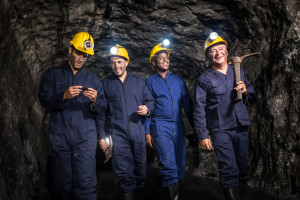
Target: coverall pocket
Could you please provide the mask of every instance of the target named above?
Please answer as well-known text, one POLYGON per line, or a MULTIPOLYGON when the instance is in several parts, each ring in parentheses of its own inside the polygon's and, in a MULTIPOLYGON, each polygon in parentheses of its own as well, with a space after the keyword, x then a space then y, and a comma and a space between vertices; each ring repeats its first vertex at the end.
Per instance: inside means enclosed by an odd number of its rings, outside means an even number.
POLYGON ((227 89, 226 84, 222 79, 217 79, 215 80, 211 80, 210 83, 211 83, 209 87, 210 91, 214 94, 218 95, 222 94, 227 93, 227 89))
POLYGON ((163 114, 164 108, 163 101, 161 100, 155 100, 155 108, 153 114, 153 115, 158 116, 162 114, 163 114))
POLYGON ((68 88, 68 86, 64 84, 60 84, 56 86, 55 93, 65 92, 68 88))
POLYGON ((114 95, 116 96, 111 96, 107 98, 107 102, 109 103, 109 106, 111 114, 112 115, 114 119, 118 119, 122 118, 122 108, 120 102, 118 98, 118 96, 114 95))
POLYGON ((68 149, 69 145, 69 140, 68 135, 70 134, 65 134, 64 132, 60 131, 54 131, 54 133, 53 134, 49 134, 50 152, 55 152, 63 150, 68 149))

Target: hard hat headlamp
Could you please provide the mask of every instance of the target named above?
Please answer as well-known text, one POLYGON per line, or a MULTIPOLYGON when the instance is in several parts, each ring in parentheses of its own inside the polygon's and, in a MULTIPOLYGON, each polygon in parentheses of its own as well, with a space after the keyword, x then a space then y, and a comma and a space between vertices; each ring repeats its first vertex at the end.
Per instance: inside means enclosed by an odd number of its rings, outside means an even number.
POLYGON ((110 53, 113 55, 117 54, 118 50, 118 48, 114 46, 114 48, 113 46, 110 50, 110 53))
POLYGON ((168 47, 170 45, 170 41, 168 39, 164 39, 162 43, 162 47, 168 47))
POLYGON ((216 32, 212 32, 209 37, 211 41, 215 41, 213 40, 217 39, 218 35, 216 32))
POLYGON ((85 42, 84 40, 84 45, 85 49, 92 49, 94 45, 92 43, 90 40, 86 40, 85 42))
POLYGON ((90 35, 89 34, 89 39, 84 41, 84 45, 85 49, 93 49, 94 46, 90 39, 90 35))

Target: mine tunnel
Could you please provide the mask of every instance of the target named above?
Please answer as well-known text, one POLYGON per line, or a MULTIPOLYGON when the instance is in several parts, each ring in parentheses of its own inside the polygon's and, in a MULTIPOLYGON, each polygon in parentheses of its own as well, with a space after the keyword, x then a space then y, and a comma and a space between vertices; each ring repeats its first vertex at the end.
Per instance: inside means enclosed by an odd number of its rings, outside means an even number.
MULTIPOLYGON (((251 1, 235 0, 109 0, 37 1, 0 0, 0 34, 1 38, 0 51, 1 82, 0 100, 0 200, 50 199, 46 183, 48 146, 48 128, 50 111, 43 108, 37 96, 43 73, 50 67, 60 66, 67 59, 70 42, 75 33, 83 31, 88 32, 93 36, 95 43, 95 54, 89 57, 84 67, 102 79, 112 73, 107 58, 111 44, 119 43, 128 49, 130 60, 128 71, 145 79, 153 73, 153 68, 149 61, 149 54, 154 45, 166 38, 170 39, 173 51, 170 56, 170 72, 175 73, 182 77, 193 98, 195 81, 210 65, 203 51, 204 42, 211 32, 215 31, 228 42, 229 54, 230 58, 260 51, 260 55, 246 58, 241 65, 256 92, 256 98, 247 104, 252 123, 249 129, 250 182, 245 199, 300 199, 300 130, 299 125, 300 111, 300 5, 298 0, 255 0, 251 1)), ((180 195, 181 199, 225 199, 219 183, 216 157, 214 152, 203 151, 193 139, 191 126, 185 122, 187 139, 185 175, 181 183, 180 195)), ((98 199, 109 200, 122 199, 122 194, 115 182, 111 162, 104 164, 104 153, 97 147, 97 185, 98 199)), ((142 194, 144 199, 167 199, 167 194, 161 187, 161 180, 159 174, 159 162, 155 151, 147 149, 147 187, 142 194)))

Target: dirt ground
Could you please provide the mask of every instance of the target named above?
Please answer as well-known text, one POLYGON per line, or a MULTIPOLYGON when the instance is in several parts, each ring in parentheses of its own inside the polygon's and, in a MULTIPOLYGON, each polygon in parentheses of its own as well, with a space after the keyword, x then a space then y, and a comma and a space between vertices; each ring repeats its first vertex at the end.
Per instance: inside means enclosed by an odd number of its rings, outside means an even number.
MULTIPOLYGON (((180 200, 198 200, 202 199, 209 200, 224 200, 223 191, 219 184, 218 179, 212 178, 197 177, 192 175, 187 172, 180 183, 180 189, 179 194, 180 200)), ((106 164, 98 164, 97 171, 98 183, 97 187, 98 195, 98 200, 122 200, 123 198, 121 191, 117 185, 114 180, 114 173, 111 167, 111 162, 106 164)), ((136 200, 168 200, 168 193, 166 189, 161 188, 161 181, 158 168, 151 166, 147 166, 147 177, 146 186, 142 190, 135 192, 136 200)), ((278 199, 258 189, 247 188, 245 195, 244 200, 274 200, 278 199)), ((98 157, 97 161, 104 159, 98 157)))

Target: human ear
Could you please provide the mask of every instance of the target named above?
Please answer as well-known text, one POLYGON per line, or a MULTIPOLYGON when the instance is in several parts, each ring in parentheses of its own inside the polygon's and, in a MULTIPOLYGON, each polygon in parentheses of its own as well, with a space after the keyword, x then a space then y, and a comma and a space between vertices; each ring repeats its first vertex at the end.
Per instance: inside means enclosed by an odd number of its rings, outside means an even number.
POLYGON ((68 52, 70 56, 72 53, 72 47, 69 47, 68 52))

